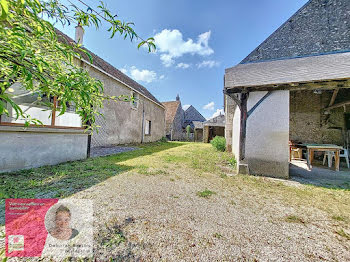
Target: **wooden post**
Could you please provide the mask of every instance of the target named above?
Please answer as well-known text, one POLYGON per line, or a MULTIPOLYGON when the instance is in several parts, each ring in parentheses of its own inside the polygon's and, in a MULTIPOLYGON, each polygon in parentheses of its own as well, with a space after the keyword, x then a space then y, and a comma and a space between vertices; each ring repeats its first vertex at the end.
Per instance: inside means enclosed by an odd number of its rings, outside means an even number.
POLYGON ((240 127, 240 144, 239 148, 240 152, 240 160, 244 160, 245 158, 245 154, 246 134, 246 127, 248 115, 247 108, 247 103, 249 95, 249 93, 242 93, 241 95, 240 104, 241 104, 240 108, 241 112, 240 127))

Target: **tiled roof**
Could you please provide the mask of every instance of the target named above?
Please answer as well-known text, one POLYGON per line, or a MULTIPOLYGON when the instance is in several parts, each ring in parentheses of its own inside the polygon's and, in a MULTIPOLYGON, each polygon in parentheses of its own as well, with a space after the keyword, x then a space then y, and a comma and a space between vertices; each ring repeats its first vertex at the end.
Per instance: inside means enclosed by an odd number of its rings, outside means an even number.
POLYGON ((168 124, 173 122, 177 111, 179 106, 181 105, 180 101, 171 101, 167 102, 162 102, 163 106, 164 105, 166 112, 166 117, 165 115, 166 123, 168 124))
MULTIPOLYGON (((107 62, 89 50, 85 48, 84 49, 90 53, 93 59, 93 65, 116 78, 127 85, 139 92, 143 95, 159 105, 162 105, 146 88, 135 81, 123 73, 107 62)), ((60 31, 56 29, 56 32, 58 36, 60 41, 64 41, 69 44, 70 43, 74 42, 74 40, 60 31)), ((89 62, 89 58, 85 55, 87 54, 82 54, 83 58, 89 62)))
POLYGON ((350 52, 343 53, 340 53, 324 55, 304 57, 291 59, 279 60, 264 62, 260 62, 244 64, 239 64, 236 66, 225 70, 225 88, 231 88, 252 87, 261 86, 297 83, 306 82, 334 80, 349 79, 350 77, 350 52))

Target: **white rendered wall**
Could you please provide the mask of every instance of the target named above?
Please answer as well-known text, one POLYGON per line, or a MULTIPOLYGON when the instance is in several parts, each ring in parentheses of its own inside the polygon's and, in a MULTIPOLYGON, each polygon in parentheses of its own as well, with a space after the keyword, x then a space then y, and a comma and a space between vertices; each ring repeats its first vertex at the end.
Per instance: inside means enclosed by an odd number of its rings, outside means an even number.
MULTIPOLYGON (((262 102, 248 119, 247 124, 246 149, 246 158, 248 162, 250 172, 253 174, 285 178, 289 178, 289 147, 288 143, 289 139, 289 91, 275 91, 262 102)), ((249 94, 248 105, 248 112, 264 95, 268 92, 253 92, 249 94)))
POLYGON ((235 157, 237 162, 237 167, 239 164, 239 154, 240 128, 240 116, 241 112, 238 106, 237 105, 236 111, 235 109, 233 120, 232 139, 232 153, 233 153, 235 157))

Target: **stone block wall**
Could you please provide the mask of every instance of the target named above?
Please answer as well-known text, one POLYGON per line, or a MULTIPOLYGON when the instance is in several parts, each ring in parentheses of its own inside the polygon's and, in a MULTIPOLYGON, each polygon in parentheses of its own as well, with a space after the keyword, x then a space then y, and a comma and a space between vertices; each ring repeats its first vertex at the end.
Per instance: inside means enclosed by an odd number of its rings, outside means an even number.
POLYGON ((184 113, 180 102, 180 105, 179 105, 172 124, 172 140, 183 140, 184 136, 183 133, 184 113))
MULTIPOLYGON (((344 146, 344 136, 345 134, 343 130, 345 129, 344 114, 344 108, 342 107, 331 110, 328 114, 324 114, 323 109, 329 105, 333 91, 324 91, 320 94, 316 94, 312 91, 292 91, 290 94, 290 140, 299 141, 305 143, 335 144, 344 146)), ((350 91, 346 90, 341 90, 338 94, 336 104, 350 98, 350 91)), ((345 112, 349 112, 349 109, 345 107, 345 112)))

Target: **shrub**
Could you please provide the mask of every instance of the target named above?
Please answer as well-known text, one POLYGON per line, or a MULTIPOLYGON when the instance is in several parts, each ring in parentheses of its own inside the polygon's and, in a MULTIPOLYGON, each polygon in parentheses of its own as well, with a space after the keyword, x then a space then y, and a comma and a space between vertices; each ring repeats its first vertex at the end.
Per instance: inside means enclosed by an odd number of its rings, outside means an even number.
POLYGON ((225 151, 226 147, 226 142, 225 138, 220 136, 216 136, 210 143, 211 143, 213 147, 214 147, 219 151, 225 151))
POLYGON ((237 162, 234 156, 228 159, 228 161, 229 165, 233 167, 234 169, 236 167, 237 163, 237 162))
POLYGON ((168 139, 166 137, 162 137, 159 141, 160 142, 168 142, 168 139))

